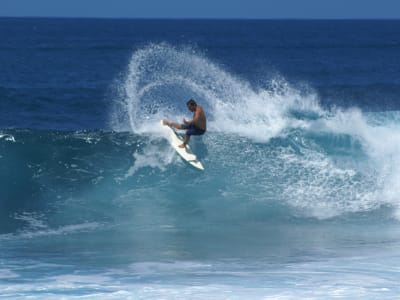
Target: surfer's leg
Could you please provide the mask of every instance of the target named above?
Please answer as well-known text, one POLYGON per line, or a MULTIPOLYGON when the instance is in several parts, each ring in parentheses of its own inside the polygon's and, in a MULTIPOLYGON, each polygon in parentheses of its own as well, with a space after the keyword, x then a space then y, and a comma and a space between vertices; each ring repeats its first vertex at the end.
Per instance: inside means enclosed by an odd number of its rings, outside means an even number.
POLYGON ((165 125, 176 128, 177 129, 186 129, 184 128, 183 128, 181 124, 171 122, 167 120, 163 120, 163 125, 165 125))
POLYGON ((190 137, 190 135, 186 134, 185 135, 185 136, 183 144, 179 145, 180 148, 185 148, 189 141, 190 137))

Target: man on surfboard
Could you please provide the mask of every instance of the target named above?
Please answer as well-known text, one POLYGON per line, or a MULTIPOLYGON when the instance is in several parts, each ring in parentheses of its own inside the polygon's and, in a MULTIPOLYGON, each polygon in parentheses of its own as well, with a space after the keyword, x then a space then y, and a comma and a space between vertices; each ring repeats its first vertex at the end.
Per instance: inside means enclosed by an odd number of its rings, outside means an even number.
POLYGON ((183 119, 183 124, 174 123, 167 120, 163 120, 163 124, 169 126, 182 130, 186 130, 185 137, 183 143, 178 147, 185 148, 189 141, 191 135, 203 135, 206 131, 206 118, 205 113, 202 107, 196 103, 192 98, 186 103, 188 108, 193 114, 193 119, 189 120, 183 119))

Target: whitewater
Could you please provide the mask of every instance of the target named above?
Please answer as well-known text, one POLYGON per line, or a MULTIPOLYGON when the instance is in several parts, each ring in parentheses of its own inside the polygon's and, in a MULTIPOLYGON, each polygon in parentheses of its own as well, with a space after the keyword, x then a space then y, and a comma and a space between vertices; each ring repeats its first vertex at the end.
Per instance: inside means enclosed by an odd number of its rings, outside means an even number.
MULTIPOLYGON (((323 219, 350 213, 373 211, 386 206, 392 208, 396 218, 399 188, 398 181, 399 144, 398 113, 364 113, 357 108, 343 109, 338 108, 324 109, 318 104, 318 96, 308 86, 301 89, 291 86, 282 78, 274 78, 263 87, 252 87, 249 83, 234 77, 205 58, 187 49, 178 49, 165 45, 153 45, 134 53, 128 68, 126 79, 120 88, 120 101, 116 101, 115 110, 118 116, 113 118, 115 130, 127 129, 139 134, 146 134, 151 140, 160 138, 161 129, 156 125, 161 118, 174 118, 179 121, 186 116, 184 100, 193 96, 203 104, 208 113, 210 133, 195 143, 208 165, 208 174, 215 174, 209 182, 217 182, 218 173, 228 175, 230 180, 237 179, 241 187, 256 184, 256 188, 245 198, 273 203, 284 203, 304 215, 323 219)), ((147 145, 142 153, 134 153, 135 163, 131 171, 147 166, 163 169, 171 162, 171 155, 164 153, 165 144, 158 143, 147 145)))
POLYGON ((4 128, 0 130, 0 188, 1 192, 0 229, 0 299, 338 299, 394 299, 399 293, 400 147, 400 112, 395 110, 366 111, 356 106, 322 105, 323 100, 315 87, 305 82, 292 83, 279 73, 254 83, 237 74, 196 47, 190 45, 178 46, 164 42, 147 44, 132 50, 127 64, 109 85, 107 93, 107 127, 102 129, 64 130, 48 128, 4 128), (178 156, 169 145, 159 120, 164 118, 176 121, 191 117, 184 103, 193 97, 207 112, 208 130, 204 136, 191 138, 190 145, 205 167, 204 172, 192 168, 178 156))

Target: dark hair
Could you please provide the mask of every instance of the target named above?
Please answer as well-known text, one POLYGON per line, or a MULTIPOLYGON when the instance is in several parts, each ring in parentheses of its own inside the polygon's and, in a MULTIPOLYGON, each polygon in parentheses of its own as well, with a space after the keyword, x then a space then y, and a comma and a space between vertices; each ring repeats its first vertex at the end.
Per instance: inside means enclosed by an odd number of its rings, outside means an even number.
POLYGON ((193 99, 189 99, 191 100, 188 100, 186 104, 188 105, 192 105, 197 106, 197 104, 193 99))

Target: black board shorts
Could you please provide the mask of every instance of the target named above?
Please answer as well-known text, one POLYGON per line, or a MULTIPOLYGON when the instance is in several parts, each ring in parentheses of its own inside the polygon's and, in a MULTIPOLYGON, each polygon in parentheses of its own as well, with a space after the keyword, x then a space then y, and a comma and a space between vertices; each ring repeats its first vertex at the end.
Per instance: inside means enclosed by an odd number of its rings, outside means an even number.
POLYGON ((207 131, 199 128, 193 124, 188 125, 186 124, 181 124, 182 128, 185 129, 186 129, 186 134, 189 135, 202 135, 207 131))

